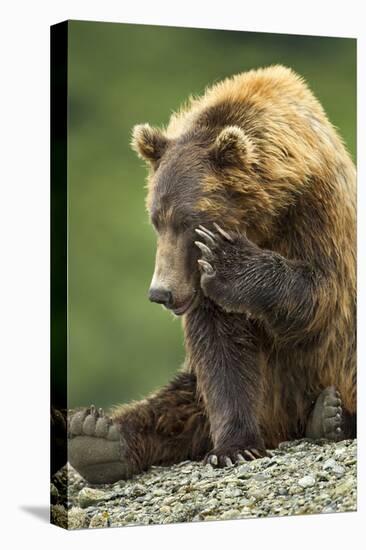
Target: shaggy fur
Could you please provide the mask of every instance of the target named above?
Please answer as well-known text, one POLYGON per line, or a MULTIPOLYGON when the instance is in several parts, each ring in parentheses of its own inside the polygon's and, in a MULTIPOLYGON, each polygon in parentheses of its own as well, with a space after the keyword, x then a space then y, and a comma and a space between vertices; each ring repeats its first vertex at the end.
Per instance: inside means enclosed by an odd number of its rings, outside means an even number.
POLYGON ((120 407, 114 411, 112 418, 119 426, 128 450, 123 459, 134 463, 134 472, 155 464, 167 464, 190 458, 214 457, 219 466, 242 455, 246 458, 262 456, 281 441, 304 436, 308 417, 318 396, 331 385, 340 392, 344 413, 343 436, 355 437, 356 393, 356 353, 355 320, 356 311, 355 202, 356 187, 354 166, 340 138, 318 102, 302 79, 287 68, 275 66, 237 75, 215 85, 174 115, 164 131, 145 124, 134 127, 133 147, 149 164, 147 207, 158 237, 158 251, 151 298, 182 316, 187 358, 183 370, 172 383, 144 401, 120 407))
MULTIPOLYGON (((149 140, 159 144, 151 164, 147 203, 149 211, 159 210, 162 217, 168 210, 161 207, 161 196, 170 207, 168 225, 181 214, 188 225, 202 223, 208 227, 215 221, 234 234, 234 243, 226 242, 218 248, 214 262, 215 276, 203 292, 208 298, 187 313, 183 320, 187 353, 187 369, 197 376, 199 393, 203 398, 210 423, 214 445, 227 445, 238 439, 254 446, 274 447, 283 440, 303 435, 308 415, 316 398, 324 388, 333 384, 339 389, 345 410, 355 415, 356 407, 355 311, 356 306, 355 227, 355 169, 342 141, 304 81, 287 68, 277 66, 234 76, 208 89, 203 97, 191 100, 179 113, 173 115, 165 132, 149 128, 149 140)), ((140 130, 138 126, 134 135, 134 146, 142 155, 140 130)))

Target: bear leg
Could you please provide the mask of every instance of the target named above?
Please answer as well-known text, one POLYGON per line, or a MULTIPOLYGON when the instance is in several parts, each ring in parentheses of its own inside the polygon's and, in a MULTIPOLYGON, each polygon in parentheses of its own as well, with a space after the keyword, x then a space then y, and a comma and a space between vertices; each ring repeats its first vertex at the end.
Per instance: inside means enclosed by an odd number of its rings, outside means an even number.
POLYGON ((116 408, 110 417, 92 407, 74 414, 70 419, 68 453, 70 464, 88 481, 93 484, 114 482, 120 479, 127 479, 153 465, 167 465, 177 463, 188 459, 200 461, 212 445, 209 433, 209 426, 207 418, 196 394, 196 377, 188 372, 182 372, 168 385, 146 399, 116 408))

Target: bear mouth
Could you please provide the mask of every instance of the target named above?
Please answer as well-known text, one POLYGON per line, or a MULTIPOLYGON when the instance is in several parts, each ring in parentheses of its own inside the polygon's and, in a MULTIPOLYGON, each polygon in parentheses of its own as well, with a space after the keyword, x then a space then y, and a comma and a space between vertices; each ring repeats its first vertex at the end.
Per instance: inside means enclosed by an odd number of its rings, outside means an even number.
POLYGON ((195 301, 196 295, 194 291, 190 298, 183 303, 183 304, 178 307, 174 308, 171 308, 171 310, 175 316, 180 316, 186 313, 192 306, 195 301))

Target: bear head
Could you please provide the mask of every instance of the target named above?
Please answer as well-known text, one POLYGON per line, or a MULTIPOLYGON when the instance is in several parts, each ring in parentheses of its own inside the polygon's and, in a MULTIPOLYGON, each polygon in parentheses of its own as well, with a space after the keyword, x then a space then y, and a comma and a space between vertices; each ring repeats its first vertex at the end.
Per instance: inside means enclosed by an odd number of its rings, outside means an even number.
POLYGON ((155 268, 149 293, 150 300, 162 304, 177 315, 182 315, 202 299, 200 288, 200 275, 197 263, 199 254, 194 242, 196 238, 195 230, 200 224, 209 228, 214 221, 229 231, 245 232, 249 238, 258 243, 266 239, 270 231, 278 206, 268 187, 263 183, 265 176, 261 166, 256 143, 241 127, 234 125, 211 127, 206 125, 192 128, 177 137, 169 137, 166 132, 141 123, 133 128, 132 146, 139 156, 147 162, 149 169, 148 181, 147 206, 151 222, 157 234, 157 248, 155 268))

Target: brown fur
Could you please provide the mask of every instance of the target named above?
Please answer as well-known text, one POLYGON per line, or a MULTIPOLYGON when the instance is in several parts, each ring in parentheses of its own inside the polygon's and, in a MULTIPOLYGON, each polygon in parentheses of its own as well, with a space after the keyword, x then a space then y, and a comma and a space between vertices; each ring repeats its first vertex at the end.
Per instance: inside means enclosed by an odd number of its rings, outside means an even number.
POLYGON ((355 327, 356 303, 356 244, 355 169, 343 143, 318 102, 302 79, 285 67, 275 66, 238 75, 216 84, 173 116, 164 132, 145 125, 134 128, 133 146, 149 164, 147 207, 157 231, 160 249, 169 241, 171 250, 175 249, 174 238, 180 239, 178 271, 171 267, 169 283, 176 307, 194 296, 193 304, 183 318, 187 356, 184 371, 174 383, 147 400, 117 410, 114 416, 130 443, 131 455, 142 468, 154 463, 169 463, 189 458, 197 458, 211 450, 228 453, 250 447, 273 448, 281 441, 303 436, 308 415, 316 398, 325 387, 333 385, 339 389, 346 413, 356 414, 356 350, 355 327), (205 283, 196 263, 199 255, 193 244, 195 228, 201 223, 211 229, 214 221, 232 233, 235 243, 218 252, 215 278, 205 283), (190 391, 185 390, 189 379, 190 391))

